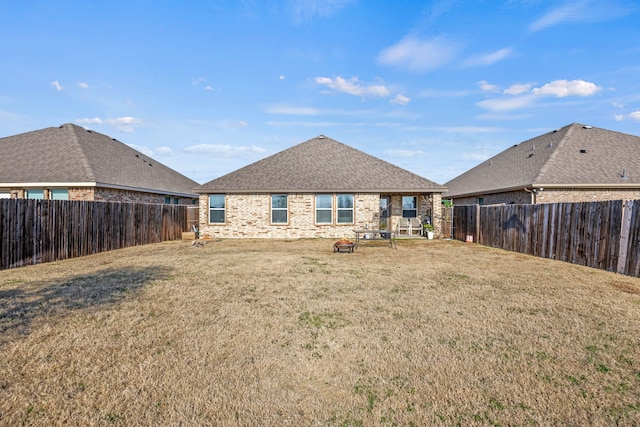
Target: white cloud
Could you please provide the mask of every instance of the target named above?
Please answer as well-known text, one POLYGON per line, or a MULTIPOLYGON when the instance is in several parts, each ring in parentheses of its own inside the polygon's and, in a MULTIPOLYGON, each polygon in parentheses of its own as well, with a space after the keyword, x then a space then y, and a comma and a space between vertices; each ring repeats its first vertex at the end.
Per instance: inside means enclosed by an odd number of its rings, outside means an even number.
POLYGON ((462 158, 464 161, 468 161, 481 162, 489 158, 488 154, 474 153, 467 152, 462 154, 462 158))
POLYGON ((264 154, 268 150, 254 145, 250 146, 234 146, 226 144, 200 144, 198 145, 190 146, 183 149, 187 152, 195 154, 199 154, 215 156, 231 157, 242 155, 264 154))
POLYGON ((129 133, 134 132, 136 126, 140 126, 143 122, 143 120, 128 116, 122 116, 124 117, 102 119, 98 117, 88 118, 76 119, 76 123, 87 125, 97 124, 98 125, 106 124, 114 127, 118 130, 122 132, 129 133))
POLYGON ((175 152, 169 147, 159 147, 156 151, 158 154, 163 155, 171 155, 175 152))
POLYGON ((153 151, 150 149, 146 147, 140 146, 133 144, 125 144, 128 146, 140 152, 149 157, 152 157, 153 155, 153 151))
POLYGON ((317 15, 325 17, 332 15, 353 1, 354 0, 289 0, 295 20, 298 21, 309 19, 317 15))
POLYGON ((88 124, 86 125, 95 124, 102 124, 103 122, 100 118, 96 117, 94 118, 88 118, 78 119, 77 118, 76 123, 83 124, 88 124))
POLYGON ((51 83, 58 92, 62 90, 63 88, 57 80, 51 83))
POLYGON ((479 102, 477 105, 485 109, 493 111, 508 111, 518 109, 525 108, 529 106, 534 103, 535 99, 533 95, 528 94, 523 96, 513 97, 504 97, 484 100, 479 102))
POLYGON ((463 65, 468 67, 479 66, 486 66, 491 65, 500 61, 506 58, 512 54, 512 49, 508 48, 504 48, 497 51, 488 54, 473 56, 464 61, 463 65))
POLYGON ((317 84, 326 86, 334 91, 362 97, 366 97, 370 96, 377 97, 390 97, 390 92, 384 85, 373 85, 367 86, 362 84, 358 78, 354 77, 348 80, 341 77, 330 78, 326 77, 317 77, 315 80, 317 84))
POLYGON ((543 96, 553 96, 557 98, 562 98, 570 96, 576 96, 583 97, 592 95, 602 89, 594 83, 581 80, 556 80, 539 87, 531 89, 532 84, 515 84, 511 86, 503 91, 504 97, 488 99, 478 102, 479 107, 492 111, 509 111, 528 107, 535 103, 537 99, 543 96))
POLYGON ((442 37, 428 40, 422 40, 408 36, 403 39, 395 45, 381 51, 377 58, 379 62, 385 65, 393 66, 407 69, 414 72, 424 72, 438 68, 450 62, 457 53, 459 49, 457 44, 442 37))
POLYGON ((285 76, 284 75, 280 75, 279 78, 279 80, 285 80, 285 76))
POLYGON ((614 114, 614 120, 620 122, 618 121, 623 121, 624 119, 624 115, 620 114, 616 114, 615 116, 614 114))
POLYGON ((499 86, 491 84, 486 81, 482 80, 483 81, 478 81, 477 84, 480 88, 482 90, 486 92, 494 92, 498 90, 499 86))
POLYGON ((529 92, 531 88, 532 84, 514 84, 509 87, 503 91, 504 94, 509 95, 518 95, 529 92))
POLYGON ((570 81, 564 80, 557 80, 546 84, 539 88, 534 88, 531 92, 537 95, 552 95, 557 97, 576 96, 581 96, 581 97, 593 95, 601 89, 594 83, 581 80, 574 80, 570 81))
POLYGON ((636 120, 640 121, 640 110, 638 111, 636 111, 629 114, 629 117, 635 120, 636 120))
POLYGON ((588 23, 608 21, 629 14, 633 9, 624 5, 620 2, 615 0, 577 0, 567 2, 555 8, 533 22, 528 28, 532 31, 539 31, 560 24, 572 22, 584 22, 588 23))
POLYGON ((395 105, 407 105, 411 100, 410 98, 404 95, 400 94, 397 94, 391 101, 391 103, 395 105))
POLYGON ((412 157, 418 155, 423 155, 424 153, 423 151, 417 150, 410 150, 394 149, 390 149, 388 150, 384 150, 384 154, 387 156, 398 157, 412 157))
POLYGON ((300 107, 290 106, 282 104, 269 106, 264 110, 270 114, 296 115, 301 115, 314 116, 319 114, 319 110, 315 108, 311 107, 300 107))
POLYGON ((89 87, 89 85, 85 82, 80 82, 79 81, 78 86, 83 89, 88 89, 89 87))

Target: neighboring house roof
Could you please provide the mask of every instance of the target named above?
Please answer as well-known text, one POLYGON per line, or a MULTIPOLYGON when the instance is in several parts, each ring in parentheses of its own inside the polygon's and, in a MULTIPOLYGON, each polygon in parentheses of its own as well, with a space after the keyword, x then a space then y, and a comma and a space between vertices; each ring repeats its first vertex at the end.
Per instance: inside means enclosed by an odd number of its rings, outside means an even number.
POLYGON ((113 138, 72 124, 65 124, 59 127, 52 127, 8 137, 0 138, 0 187, 14 186, 23 187, 43 185, 50 186, 85 186, 115 188, 137 191, 192 197, 196 196, 192 189, 199 184, 113 138))
POLYGON ((311 139, 197 187, 195 191, 199 193, 264 193, 323 192, 362 192, 413 193, 440 192, 446 191, 445 187, 387 162, 327 137, 321 135, 311 139))
POLYGON ((450 181, 445 184, 449 190, 447 197, 461 197, 534 188, 640 188, 640 137, 580 124, 574 123, 557 130, 547 133, 513 146, 450 181))

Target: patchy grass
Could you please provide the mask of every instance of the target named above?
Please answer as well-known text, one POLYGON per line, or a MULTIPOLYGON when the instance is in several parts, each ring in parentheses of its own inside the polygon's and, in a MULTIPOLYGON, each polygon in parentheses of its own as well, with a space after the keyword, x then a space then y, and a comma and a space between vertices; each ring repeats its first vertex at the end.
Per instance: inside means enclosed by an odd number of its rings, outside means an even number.
POLYGON ((370 245, 351 254, 333 253, 332 240, 313 240, 221 240, 195 248, 187 242, 173 242, 126 249, 78 259, 0 272, 0 425, 288 425, 351 426, 492 425, 640 425, 640 280, 569 264, 452 241, 399 240, 398 250, 370 245))

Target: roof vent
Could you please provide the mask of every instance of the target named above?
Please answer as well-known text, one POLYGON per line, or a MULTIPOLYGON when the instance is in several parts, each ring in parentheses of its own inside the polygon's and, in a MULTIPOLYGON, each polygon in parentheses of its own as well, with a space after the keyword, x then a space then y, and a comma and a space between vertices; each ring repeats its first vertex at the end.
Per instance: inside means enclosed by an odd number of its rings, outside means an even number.
POLYGON ((320 135, 319 134, 318 139, 323 139, 326 137, 324 135, 320 135))
POLYGON ((621 178, 624 180, 629 180, 629 177, 627 173, 626 168, 624 168, 622 173, 621 178))
POLYGON ((593 129, 593 126, 588 125, 584 125, 583 128, 584 129, 593 129))
POLYGON ((547 148, 551 148, 553 144, 550 140, 549 143, 548 142, 547 148))
POLYGON ((587 152, 587 150, 585 149, 581 149, 579 152, 582 154, 586 154, 587 152))

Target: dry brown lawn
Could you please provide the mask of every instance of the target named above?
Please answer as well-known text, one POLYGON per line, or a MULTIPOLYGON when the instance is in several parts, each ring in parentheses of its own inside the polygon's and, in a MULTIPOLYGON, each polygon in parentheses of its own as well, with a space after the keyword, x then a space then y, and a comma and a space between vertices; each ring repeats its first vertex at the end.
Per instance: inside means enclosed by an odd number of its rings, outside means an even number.
POLYGON ((84 258, 0 272, 0 425, 155 425, 276 426, 571 425, 640 425, 640 279, 453 241, 400 240, 396 251, 380 245, 363 246, 353 254, 332 253, 333 240, 222 240, 195 247, 188 242, 171 242, 110 252, 84 258))

